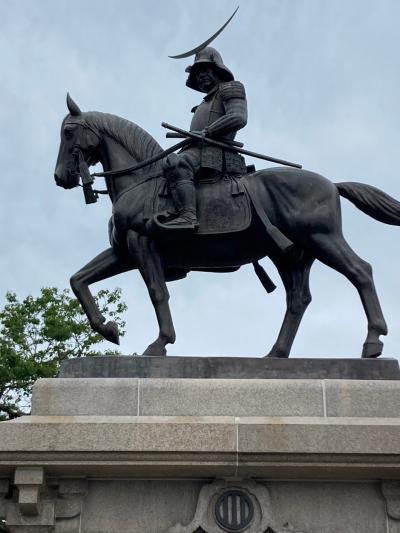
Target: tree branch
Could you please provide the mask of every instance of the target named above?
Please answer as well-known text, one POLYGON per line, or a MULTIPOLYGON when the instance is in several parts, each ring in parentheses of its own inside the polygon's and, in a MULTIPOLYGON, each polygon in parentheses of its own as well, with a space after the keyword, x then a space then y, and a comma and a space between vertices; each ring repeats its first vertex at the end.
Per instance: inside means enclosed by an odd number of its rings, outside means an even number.
POLYGON ((3 412, 7 414, 10 420, 13 419, 17 418, 27 413, 25 413, 16 407, 13 407, 9 405, 2 403, 0 403, 0 412, 3 412))

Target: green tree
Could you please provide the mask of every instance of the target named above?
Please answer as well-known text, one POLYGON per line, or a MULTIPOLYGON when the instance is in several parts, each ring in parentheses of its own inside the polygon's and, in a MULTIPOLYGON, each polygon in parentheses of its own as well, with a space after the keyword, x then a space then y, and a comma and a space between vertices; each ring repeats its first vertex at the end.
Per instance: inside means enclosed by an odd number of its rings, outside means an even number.
MULTIPOLYGON (((69 290, 60 290, 56 288, 42 288, 39 297, 29 296, 20 301, 14 292, 7 292, 5 306, 0 312, 0 420, 16 418, 29 411, 31 388, 36 379, 46 377, 56 377, 62 361, 74 357, 84 357, 100 355, 98 346, 104 339, 91 329, 78 301, 72 297, 69 290)), ((100 290, 95 298, 103 315, 117 323, 123 336, 125 324, 120 315, 126 310, 126 306, 121 300, 121 290, 117 289, 113 291, 100 290)), ((116 351, 107 351, 102 354, 114 355, 116 351)))

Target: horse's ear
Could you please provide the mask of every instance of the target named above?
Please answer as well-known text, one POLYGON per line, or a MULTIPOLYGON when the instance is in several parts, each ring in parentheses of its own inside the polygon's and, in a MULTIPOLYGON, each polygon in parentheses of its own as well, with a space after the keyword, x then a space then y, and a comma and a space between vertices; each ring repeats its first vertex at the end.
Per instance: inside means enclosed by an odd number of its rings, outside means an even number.
POLYGON ((79 107, 74 101, 71 97, 69 93, 67 93, 67 106, 72 116, 78 116, 82 114, 82 113, 79 107))

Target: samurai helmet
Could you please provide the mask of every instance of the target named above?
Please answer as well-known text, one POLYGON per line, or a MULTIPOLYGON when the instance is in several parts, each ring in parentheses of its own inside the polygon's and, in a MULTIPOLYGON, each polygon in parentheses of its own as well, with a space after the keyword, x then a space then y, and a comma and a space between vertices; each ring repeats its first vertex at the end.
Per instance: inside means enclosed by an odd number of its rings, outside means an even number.
POLYGON ((235 78, 232 73, 224 64, 221 56, 218 51, 209 46, 199 51, 195 56, 193 65, 189 66, 184 71, 189 73, 189 75, 185 85, 195 90, 202 92, 197 85, 196 77, 200 69, 204 64, 212 67, 223 81, 231 81, 235 78))

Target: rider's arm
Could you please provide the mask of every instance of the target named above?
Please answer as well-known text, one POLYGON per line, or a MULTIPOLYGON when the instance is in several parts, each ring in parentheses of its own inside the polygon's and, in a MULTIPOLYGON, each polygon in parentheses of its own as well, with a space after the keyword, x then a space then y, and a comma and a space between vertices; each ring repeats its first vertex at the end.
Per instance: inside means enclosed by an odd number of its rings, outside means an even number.
POLYGON ((219 90, 222 101, 225 111, 225 115, 219 118, 206 128, 205 134, 211 137, 219 136, 233 131, 235 132, 244 127, 247 122, 247 104, 245 90, 241 82, 237 81, 233 81, 222 84, 219 90))

